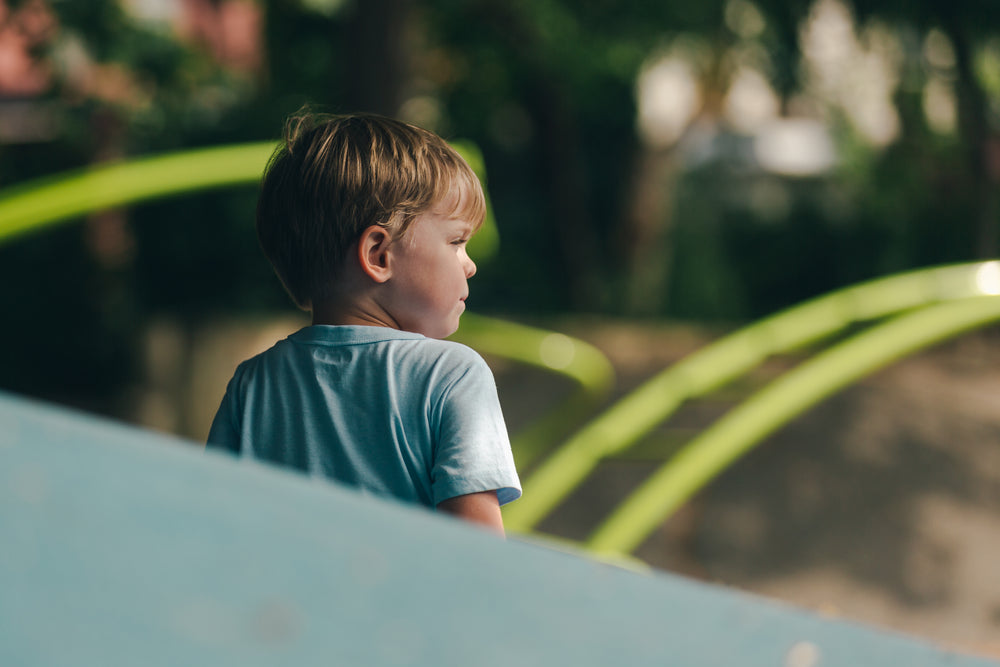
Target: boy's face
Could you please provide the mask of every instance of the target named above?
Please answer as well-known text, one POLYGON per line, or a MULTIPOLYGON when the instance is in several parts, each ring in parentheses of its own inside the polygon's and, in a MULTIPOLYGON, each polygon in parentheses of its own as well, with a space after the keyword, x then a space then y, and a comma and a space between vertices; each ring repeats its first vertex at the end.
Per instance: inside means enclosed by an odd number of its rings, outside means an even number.
POLYGON ((468 220, 449 216, 450 206, 438 206, 415 219, 402 237, 393 241, 391 246, 392 276, 387 283, 385 307, 402 330, 419 333, 431 338, 444 338, 455 332, 465 308, 465 300, 469 293, 467 280, 475 274, 476 266, 467 254, 466 245, 473 232, 473 226, 468 220))

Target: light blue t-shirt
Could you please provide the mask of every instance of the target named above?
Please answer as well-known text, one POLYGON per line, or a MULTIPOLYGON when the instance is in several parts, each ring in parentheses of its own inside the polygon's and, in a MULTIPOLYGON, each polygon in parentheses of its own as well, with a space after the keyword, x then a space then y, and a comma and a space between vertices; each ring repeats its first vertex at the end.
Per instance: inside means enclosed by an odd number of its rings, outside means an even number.
POLYGON ((478 353, 461 344, 382 327, 316 325, 302 329, 236 368, 208 436, 209 445, 327 477, 372 493, 433 507, 450 497, 495 489, 501 506, 519 497, 521 492, 492 372, 478 353))

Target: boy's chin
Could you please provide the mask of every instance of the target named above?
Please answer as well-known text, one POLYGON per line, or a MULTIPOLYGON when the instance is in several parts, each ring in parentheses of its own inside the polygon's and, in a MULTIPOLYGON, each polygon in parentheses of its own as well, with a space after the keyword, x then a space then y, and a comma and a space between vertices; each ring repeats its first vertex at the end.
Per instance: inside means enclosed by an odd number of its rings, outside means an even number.
POLYGON ((444 339, 449 337, 455 333, 459 328, 460 320, 462 312, 453 312, 450 317, 446 317, 434 320, 427 318, 422 320, 400 321, 399 328, 414 333, 420 334, 428 338, 437 339, 444 339))
POLYGON ((453 324, 452 324, 442 328, 437 333, 440 335, 426 335, 431 338, 441 339, 445 339, 453 335, 458 330, 459 326, 459 322, 457 318, 453 324))
POLYGON ((446 339, 453 335, 458 329, 457 325, 454 327, 450 328, 439 331, 436 335, 425 334, 428 338, 432 338, 441 340, 446 339))
POLYGON ((404 327, 403 330, 422 335, 427 338, 442 340, 448 338, 458 330, 458 324, 457 322, 452 326, 424 327, 404 327))

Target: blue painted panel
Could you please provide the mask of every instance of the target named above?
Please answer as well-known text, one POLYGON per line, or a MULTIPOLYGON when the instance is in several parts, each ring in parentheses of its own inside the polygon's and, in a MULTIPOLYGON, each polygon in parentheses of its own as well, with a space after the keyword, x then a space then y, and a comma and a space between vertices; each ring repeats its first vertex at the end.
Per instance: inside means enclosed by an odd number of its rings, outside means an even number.
POLYGON ((998 665, 990 661, 947 653, 921 641, 839 621, 832 621, 753 596, 668 575, 646 575, 514 540, 506 542, 459 522, 287 472, 210 453, 175 439, 0 393, 0 665, 462 665, 713 665, 770 666, 998 665))

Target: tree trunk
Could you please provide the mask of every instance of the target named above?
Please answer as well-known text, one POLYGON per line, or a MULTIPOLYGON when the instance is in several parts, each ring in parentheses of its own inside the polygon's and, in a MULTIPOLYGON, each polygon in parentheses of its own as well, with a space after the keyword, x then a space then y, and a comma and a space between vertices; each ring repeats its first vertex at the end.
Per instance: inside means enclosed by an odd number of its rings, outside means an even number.
POLYGON ((411 54, 409 29, 412 23, 413 0, 364 0, 354 4, 344 55, 347 87, 344 99, 349 108, 343 111, 366 111, 397 117, 406 98, 411 77, 411 54))
POLYGON ((976 77, 972 61, 971 40, 959 17, 945 13, 944 28, 955 50, 957 79, 956 88, 959 133, 966 151, 966 160, 976 217, 973 221, 973 252, 976 257, 982 258, 993 257, 997 252, 997 225, 1000 212, 1000 170, 995 160, 989 159, 996 142, 989 129, 986 97, 976 77))

